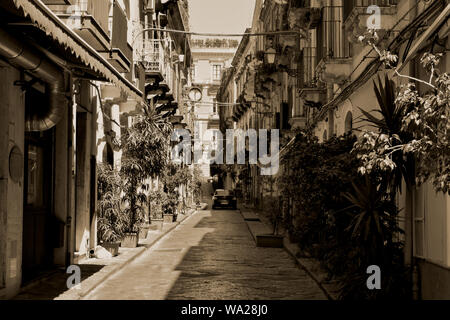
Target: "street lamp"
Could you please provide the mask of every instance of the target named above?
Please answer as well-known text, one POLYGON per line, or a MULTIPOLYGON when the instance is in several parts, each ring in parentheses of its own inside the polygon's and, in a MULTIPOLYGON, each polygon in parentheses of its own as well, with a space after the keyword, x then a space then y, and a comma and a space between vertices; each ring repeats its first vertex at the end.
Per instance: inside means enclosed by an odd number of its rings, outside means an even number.
POLYGON ((269 64, 274 64, 276 56, 276 51, 275 49, 271 47, 272 48, 268 48, 265 53, 266 58, 266 62, 269 64))

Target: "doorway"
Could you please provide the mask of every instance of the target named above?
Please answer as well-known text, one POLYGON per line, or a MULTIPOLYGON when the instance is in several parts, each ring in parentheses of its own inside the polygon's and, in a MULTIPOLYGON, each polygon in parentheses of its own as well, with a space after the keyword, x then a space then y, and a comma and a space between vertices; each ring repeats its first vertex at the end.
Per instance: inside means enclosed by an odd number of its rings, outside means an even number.
MULTIPOLYGON (((24 183, 23 237, 22 283, 24 284, 35 278, 42 272, 51 267, 53 260, 53 248, 51 242, 51 224, 53 196, 53 158, 54 153, 53 149, 54 129, 41 132, 25 132, 24 183)), ((33 103, 33 108, 38 108, 45 102, 44 95, 37 91, 32 90, 28 90, 26 97, 27 110, 29 111, 28 104, 33 103)))

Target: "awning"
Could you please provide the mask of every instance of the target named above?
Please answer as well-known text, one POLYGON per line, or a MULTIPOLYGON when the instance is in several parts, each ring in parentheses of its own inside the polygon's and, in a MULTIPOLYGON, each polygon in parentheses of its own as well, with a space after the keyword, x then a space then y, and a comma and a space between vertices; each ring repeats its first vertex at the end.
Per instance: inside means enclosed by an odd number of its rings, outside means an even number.
POLYGON ((88 67, 104 76, 108 80, 125 92, 130 98, 135 100, 140 103, 144 103, 143 93, 122 75, 104 58, 78 35, 72 30, 60 19, 40 0, 13 0, 16 7, 23 10, 25 17, 29 17, 35 24, 49 36, 68 49, 88 67))

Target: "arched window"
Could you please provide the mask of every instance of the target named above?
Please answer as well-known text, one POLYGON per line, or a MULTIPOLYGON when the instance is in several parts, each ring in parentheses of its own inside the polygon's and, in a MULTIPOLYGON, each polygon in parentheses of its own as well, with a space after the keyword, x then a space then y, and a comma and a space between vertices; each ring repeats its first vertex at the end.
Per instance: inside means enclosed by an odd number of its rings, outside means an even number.
POLYGON ((345 120, 345 133, 351 133, 353 128, 352 125, 353 125, 353 121, 352 112, 350 111, 348 111, 345 120))

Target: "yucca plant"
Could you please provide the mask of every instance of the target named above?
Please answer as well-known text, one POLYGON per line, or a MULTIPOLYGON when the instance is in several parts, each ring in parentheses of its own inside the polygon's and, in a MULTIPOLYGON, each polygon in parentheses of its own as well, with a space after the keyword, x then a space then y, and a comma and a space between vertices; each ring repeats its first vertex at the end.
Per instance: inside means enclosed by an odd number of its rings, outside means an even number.
MULTIPOLYGON (((359 108, 364 117, 359 121, 364 121, 369 123, 376 128, 379 134, 384 134, 388 135, 393 147, 409 142, 413 139, 410 133, 403 131, 403 120, 405 116, 413 107, 413 105, 401 103, 397 103, 397 90, 394 81, 390 80, 385 73, 384 86, 380 77, 378 75, 378 86, 374 80, 373 85, 379 108, 380 109, 374 109, 369 112, 359 108), (378 118, 376 115, 382 115, 378 118)), ((392 153, 392 160, 395 164, 395 168, 392 172, 386 171, 382 174, 384 182, 384 188, 393 192, 401 189, 402 178, 404 178, 408 186, 415 185, 415 164, 414 157, 410 154, 405 154, 401 151, 392 153)))
POLYGON ((396 86, 394 82, 388 78, 387 74, 385 74, 384 87, 381 79, 378 75, 378 86, 374 80, 373 83, 373 87, 378 103, 379 109, 374 109, 369 112, 359 108, 362 113, 365 117, 362 121, 367 121, 377 128, 380 132, 392 135, 401 133, 402 129, 402 120, 405 113, 405 105, 396 105, 396 86), (381 115, 381 118, 376 117, 373 113, 381 115))
POLYGON ((369 176, 365 176, 363 183, 352 183, 353 191, 342 194, 352 205, 345 210, 351 212, 355 215, 347 229, 351 233, 351 237, 360 243, 366 246, 368 259, 383 257, 385 246, 391 243, 394 235, 401 231, 397 224, 398 210, 393 200, 383 192, 379 185, 372 182, 369 176))
POLYGON ((342 195, 350 202, 351 206, 343 210, 350 215, 351 221, 346 230, 349 234, 352 246, 348 248, 347 258, 352 260, 352 264, 342 278, 342 284, 340 295, 342 299, 373 299, 393 297, 407 297, 408 285, 407 269, 403 263, 402 242, 396 240, 397 235, 403 232, 398 226, 397 219, 399 212, 394 200, 382 190, 379 184, 373 182, 369 176, 365 176, 363 181, 352 183, 353 190, 342 195), (383 290, 369 291, 365 285, 365 279, 367 279, 366 268, 371 265, 377 265, 383 270, 382 285, 383 290))

